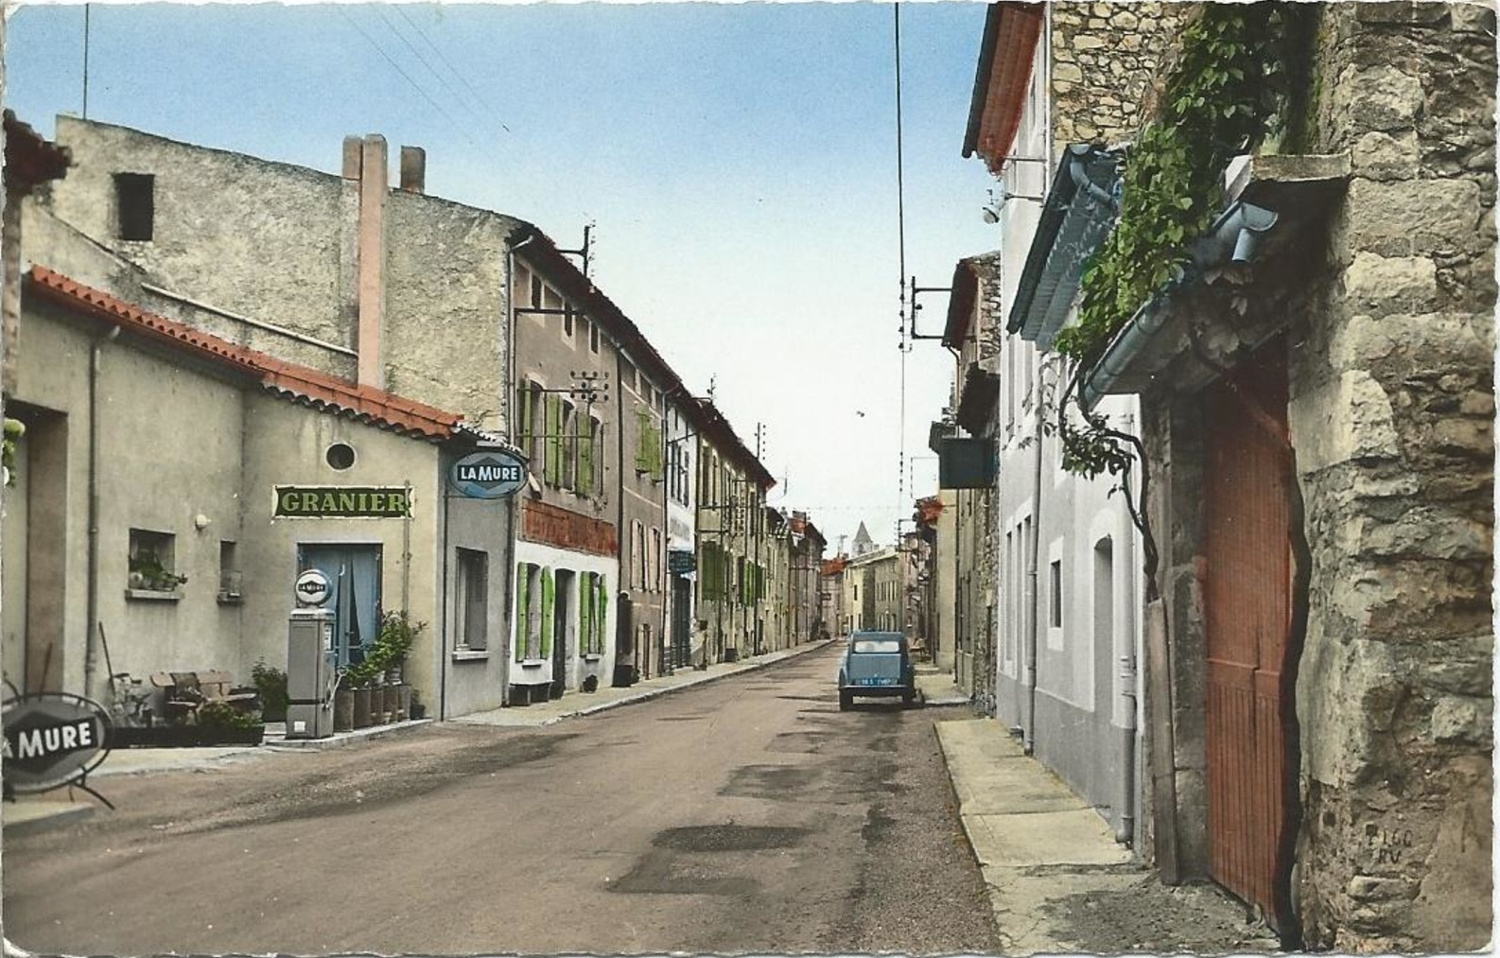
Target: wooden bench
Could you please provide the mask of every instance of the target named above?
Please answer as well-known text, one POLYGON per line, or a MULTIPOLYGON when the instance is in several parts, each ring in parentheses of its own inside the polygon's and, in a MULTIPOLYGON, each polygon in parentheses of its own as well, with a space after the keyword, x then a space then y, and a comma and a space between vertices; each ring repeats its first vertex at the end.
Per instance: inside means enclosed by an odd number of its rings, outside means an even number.
POLYGON ((157 672, 150 676, 151 685, 166 690, 164 713, 169 722, 192 724, 196 722, 198 711, 202 706, 213 703, 224 703, 240 708, 251 708, 258 699, 258 692, 237 690, 232 683, 230 673, 218 669, 186 672, 157 672))

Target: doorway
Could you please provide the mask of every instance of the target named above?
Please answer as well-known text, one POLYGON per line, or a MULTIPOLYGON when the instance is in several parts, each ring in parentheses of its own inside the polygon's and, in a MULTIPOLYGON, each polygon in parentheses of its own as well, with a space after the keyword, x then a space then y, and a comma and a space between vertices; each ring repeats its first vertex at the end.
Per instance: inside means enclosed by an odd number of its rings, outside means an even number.
POLYGON ((365 649, 375 640, 380 626, 382 545, 377 544, 300 544, 298 548, 298 572, 316 568, 327 576, 331 584, 330 606, 334 613, 334 642, 338 666, 343 667, 363 661, 365 649))

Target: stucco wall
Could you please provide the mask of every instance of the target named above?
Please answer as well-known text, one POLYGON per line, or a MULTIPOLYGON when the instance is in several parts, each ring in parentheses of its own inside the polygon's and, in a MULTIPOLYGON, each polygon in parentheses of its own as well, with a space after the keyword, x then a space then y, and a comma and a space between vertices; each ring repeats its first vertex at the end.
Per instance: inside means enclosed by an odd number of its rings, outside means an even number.
MULTIPOLYGON (((158 284, 219 307, 354 348, 352 286, 357 199, 354 183, 331 174, 182 143, 121 127, 59 115, 55 141, 73 151, 74 163, 65 179, 53 183, 44 200, 58 216, 88 236, 144 267, 158 284), (120 171, 155 175, 155 234, 149 243, 117 239, 113 176, 120 171)), ((330 157, 337 156, 335 144, 330 144, 330 157)))
POLYGON ((240 667, 247 672, 259 657, 279 668, 285 668, 287 614, 293 606, 291 586, 297 575, 298 544, 360 544, 381 546, 380 606, 388 612, 405 608, 413 619, 428 625, 408 659, 405 676, 432 709, 437 705, 441 619, 438 606, 439 562, 438 446, 332 415, 315 415, 297 404, 256 392, 245 405, 244 457, 240 498, 245 536, 241 549, 245 596, 240 667), (412 486, 410 519, 273 518, 274 486, 285 484, 331 486, 412 486), (324 456, 332 443, 346 443, 356 450, 354 466, 335 471, 324 456))

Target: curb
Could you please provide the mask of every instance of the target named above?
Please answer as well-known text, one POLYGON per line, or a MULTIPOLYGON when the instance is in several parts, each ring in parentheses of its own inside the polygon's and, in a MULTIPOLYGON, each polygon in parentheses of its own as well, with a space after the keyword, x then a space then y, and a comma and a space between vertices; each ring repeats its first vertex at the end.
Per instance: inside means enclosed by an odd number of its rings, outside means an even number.
POLYGON ((714 673, 705 674, 701 677, 658 688, 649 689, 610 701, 582 707, 537 722, 535 727, 544 727, 556 724, 567 719, 585 716, 619 707, 646 701, 681 690, 707 684, 733 676, 770 667, 807 653, 822 649, 837 640, 831 639, 821 643, 810 643, 798 647, 775 659, 765 661, 745 660, 734 668, 714 673))
POLYGON ((23 803, 11 803, 6 806, 7 813, 0 816, 6 819, 3 823, 3 833, 8 836, 23 836, 68 824, 93 816, 94 806, 90 804, 49 802, 27 802, 23 803), (20 813, 20 817, 13 817, 19 810, 30 807, 33 811, 20 813))

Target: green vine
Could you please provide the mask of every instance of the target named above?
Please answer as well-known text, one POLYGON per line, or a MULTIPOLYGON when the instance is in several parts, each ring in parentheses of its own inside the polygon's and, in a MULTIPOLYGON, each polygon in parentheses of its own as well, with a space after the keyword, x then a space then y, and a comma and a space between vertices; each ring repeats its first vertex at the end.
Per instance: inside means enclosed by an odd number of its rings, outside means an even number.
MULTIPOLYGON (((1234 156, 1253 150, 1282 128, 1287 98, 1282 42, 1287 26, 1283 4, 1262 2, 1251 4, 1208 4, 1184 33, 1179 59, 1165 80, 1157 113, 1128 151, 1124 164, 1120 214, 1116 226, 1083 273, 1078 321, 1058 335, 1054 347, 1084 373, 1093 368, 1112 339, 1141 305, 1182 277, 1189 261, 1188 244, 1209 226, 1222 201, 1222 172, 1234 156)), ((1064 413, 1068 401, 1078 399, 1078 388, 1067 389, 1056 426, 1064 443, 1064 468, 1090 477, 1127 470, 1132 453, 1098 414, 1081 414, 1081 423, 1064 413)))
POLYGON ((25 426, 21 421, 6 417, 3 420, 3 449, 0 449, 0 467, 3 467, 4 482, 5 486, 14 486, 16 477, 17 466, 16 457, 18 442, 25 432, 25 426))

